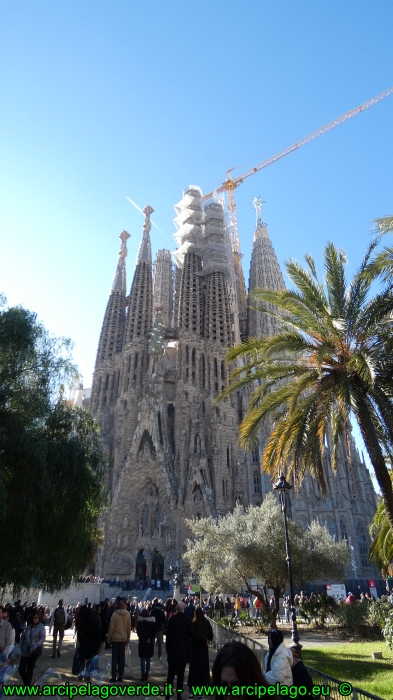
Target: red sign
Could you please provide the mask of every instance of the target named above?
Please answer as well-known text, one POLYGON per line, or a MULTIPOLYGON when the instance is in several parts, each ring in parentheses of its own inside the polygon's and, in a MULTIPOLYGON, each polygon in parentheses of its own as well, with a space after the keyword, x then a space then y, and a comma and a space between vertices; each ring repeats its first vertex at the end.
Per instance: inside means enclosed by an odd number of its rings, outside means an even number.
POLYGON ((376 581, 374 580, 368 580, 368 582, 369 588, 373 588, 376 589, 376 581))
POLYGON ((188 590, 192 590, 192 586, 190 584, 188 587, 188 590))

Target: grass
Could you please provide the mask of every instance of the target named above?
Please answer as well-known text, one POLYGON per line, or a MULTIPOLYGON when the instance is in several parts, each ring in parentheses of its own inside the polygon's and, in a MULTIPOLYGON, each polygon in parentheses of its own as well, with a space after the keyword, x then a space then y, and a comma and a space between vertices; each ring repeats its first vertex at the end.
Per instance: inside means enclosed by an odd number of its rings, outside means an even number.
POLYGON ((383 642, 350 642, 332 646, 316 647, 303 650, 303 661, 308 665, 318 670, 343 681, 347 681, 357 687, 374 694, 386 700, 393 700, 393 654, 383 642), (372 660, 372 651, 382 651, 383 659, 372 660))

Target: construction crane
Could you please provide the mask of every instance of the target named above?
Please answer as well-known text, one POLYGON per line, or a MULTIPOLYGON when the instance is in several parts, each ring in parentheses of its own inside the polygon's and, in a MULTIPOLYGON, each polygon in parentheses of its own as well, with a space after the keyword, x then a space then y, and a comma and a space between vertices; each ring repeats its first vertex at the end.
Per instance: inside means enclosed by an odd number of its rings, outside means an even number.
POLYGON ((247 311, 245 285, 244 276, 241 261, 240 243, 238 229, 236 204, 234 194, 235 189, 247 178, 323 135, 392 94, 393 94, 393 86, 373 98, 323 126, 280 152, 263 161, 233 179, 231 174, 235 167, 227 171, 227 178, 220 187, 204 196, 203 200, 208 200, 214 195, 226 191, 228 200, 229 226, 231 235, 234 258, 234 262, 239 310, 239 318, 241 333, 245 333, 245 327, 247 311))

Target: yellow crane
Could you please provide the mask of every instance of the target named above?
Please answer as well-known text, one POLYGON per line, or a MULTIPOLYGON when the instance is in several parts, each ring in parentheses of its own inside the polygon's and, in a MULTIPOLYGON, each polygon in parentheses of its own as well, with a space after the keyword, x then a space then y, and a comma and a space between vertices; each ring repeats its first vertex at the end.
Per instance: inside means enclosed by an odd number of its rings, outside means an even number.
POLYGON ((215 193, 226 192, 228 200, 229 226, 231 234, 236 278, 237 296, 238 297, 240 330, 241 334, 245 333, 245 328, 247 312, 246 291, 243 271, 241 261, 242 255, 240 251, 240 244, 238 228, 236 204, 234 194, 235 189, 247 178, 323 135, 392 94, 393 94, 393 87, 391 87, 376 96, 325 125, 278 153, 268 158, 233 179, 231 173, 236 168, 232 168, 227 171, 227 178, 219 188, 205 195, 203 199, 208 201, 215 193))

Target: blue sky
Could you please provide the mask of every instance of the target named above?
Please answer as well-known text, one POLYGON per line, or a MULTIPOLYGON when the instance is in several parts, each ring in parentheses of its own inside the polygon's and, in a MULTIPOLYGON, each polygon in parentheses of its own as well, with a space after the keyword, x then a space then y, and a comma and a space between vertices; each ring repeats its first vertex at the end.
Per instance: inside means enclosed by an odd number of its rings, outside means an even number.
MULTIPOLYGON (((20 303, 35 311, 51 332, 74 339, 74 356, 84 376, 85 387, 90 385, 99 333, 117 257, 120 231, 129 230, 128 287, 131 283, 143 218, 125 198, 129 196, 142 208, 149 203, 155 210, 154 219, 165 235, 152 228, 153 252, 162 247, 174 248, 173 207, 189 184, 198 184, 206 192, 223 182, 227 168, 264 158, 393 85, 391 28, 393 24, 393 2, 290 0, 208 1, 80 1, 3 0, 0 7, 0 287, 11 304, 20 303)), ((250 204, 254 194, 265 199, 263 214, 280 262, 291 257, 299 259, 309 250, 319 261, 327 239, 346 249, 351 273, 367 245, 373 218, 393 212, 392 184, 393 166, 393 95, 356 118, 249 179, 237 191, 239 227, 247 279, 255 216, 250 204)))

